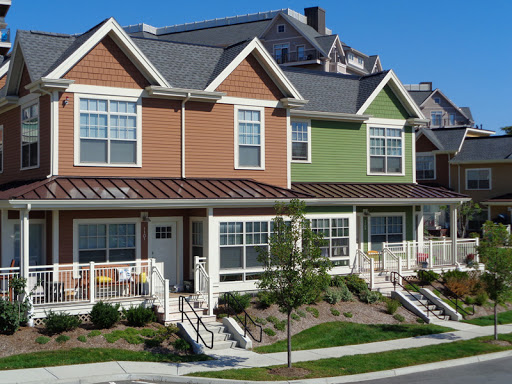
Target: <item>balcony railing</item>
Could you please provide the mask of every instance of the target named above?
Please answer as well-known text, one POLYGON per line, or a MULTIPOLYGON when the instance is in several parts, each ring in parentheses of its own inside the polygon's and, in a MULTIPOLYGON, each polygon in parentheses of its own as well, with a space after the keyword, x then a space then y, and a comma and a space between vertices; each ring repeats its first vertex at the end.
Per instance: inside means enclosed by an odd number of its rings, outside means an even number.
POLYGON ((319 59, 320 55, 318 51, 314 49, 310 49, 312 50, 307 50, 299 52, 284 52, 274 53, 274 58, 278 64, 283 64, 297 62, 313 60, 319 59))

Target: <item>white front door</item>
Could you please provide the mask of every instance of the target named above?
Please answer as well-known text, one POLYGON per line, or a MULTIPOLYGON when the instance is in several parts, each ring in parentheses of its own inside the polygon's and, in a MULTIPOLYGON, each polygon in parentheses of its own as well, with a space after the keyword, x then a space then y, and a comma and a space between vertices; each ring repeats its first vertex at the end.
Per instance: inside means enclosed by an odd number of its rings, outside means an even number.
POLYGON ((169 279, 169 283, 172 285, 178 285, 178 269, 177 246, 177 239, 178 235, 177 230, 178 226, 176 221, 163 221, 159 222, 150 222, 149 227, 150 237, 149 249, 150 257, 155 258, 157 262, 164 262, 164 278, 169 279))

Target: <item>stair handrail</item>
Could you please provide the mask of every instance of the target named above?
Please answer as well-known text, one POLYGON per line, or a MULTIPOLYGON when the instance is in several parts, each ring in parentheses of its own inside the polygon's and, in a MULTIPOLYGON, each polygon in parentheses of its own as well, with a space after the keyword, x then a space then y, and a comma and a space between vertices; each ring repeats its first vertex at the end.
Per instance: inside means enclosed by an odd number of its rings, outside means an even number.
MULTIPOLYGON (((416 296, 412 293, 403 285, 402 286, 401 280, 402 282, 406 279, 405 278, 397 272, 393 271, 390 275, 392 283, 393 283, 395 291, 396 291, 396 285, 398 285, 408 293, 412 296, 416 298, 416 296)), ((431 313, 440 320, 444 320, 435 313, 426 305, 419 300, 421 299, 417 299, 418 303, 425 307, 427 311, 427 318, 430 312, 431 313)), ((416 292, 417 293, 421 294, 422 293, 416 292)))
POLYGON ((383 257, 385 260, 386 256, 386 255, 390 255, 392 259, 393 259, 396 261, 397 267, 397 271, 393 271, 393 270, 390 272, 396 272, 401 275, 402 271, 402 258, 399 256, 398 256, 392 251, 387 247, 384 247, 382 253, 383 251, 383 257))
POLYGON ((358 272, 361 276, 367 283, 370 289, 373 289, 374 283, 374 260, 367 255, 366 253, 359 249, 356 249, 356 258, 358 261, 359 266, 358 267, 358 272))
POLYGON ((184 317, 186 317, 189 322, 196 333, 196 342, 199 343, 199 339, 208 349, 213 349, 214 341, 214 333, 206 327, 201 318, 197 313, 189 301, 185 296, 179 296, 179 310, 182 315, 181 321, 184 322, 184 317), (200 326, 202 326, 207 332, 211 334, 211 345, 208 345, 200 334, 200 326), (192 311, 196 317, 197 321, 196 322, 196 327, 193 322, 185 311, 184 305, 185 301, 188 305, 188 306, 192 311))
POLYGON ((234 316, 238 319, 239 323, 243 325, 244 331, 244 337, 246 337, 248 333, 252 339, 258 342, 262 342, 262 336, 263 330, 262 326, 256 323, 252 318, 246 311, 235 296, 230 292, 224 292, 224 299, 227 304, 227 311, 228 319, 230 316, 230 300, 232 299, 245 314, 243 323, 234 309, 234 316), (259 339, 256 339, 255 337, 247 326, 247 319, 249 319, 252 324, 259 329, 259 339))
POLYGON ((194 256, 195 263, 194 261, 195 267, 195 285, 196 285, 194 290, 196 294, 201 296, 204 301, 208 302, 208 308, 210 308, 212 303, 211 304, 210 299, 209 288, 210 278, 205 268, 206 257, 194 256))
POLYGON ((454 305, 455 305, 456 313, 459 313, 459 309, 466 315, 470 316, 475 314, 475 304, 472 305, 472 309, 473 313, 470 313, 463 308, 463 307, 458 304, 459 301, 464 302, 463 298, 457 294, 447 287, 445 283, 441 281, 431 274, 432 271, 424 270, 418 270, 418 276, 421 280, 420 274, 426 273, 430 276, 436 281, 442 285, 444 289, 448 291, 449 294, 455 296, 455 302, 446 295, 438 290, 430 281, 424 280, 423 281, 428 283, 434 290, 439 292, 449 301, 454 305))
POLYGON ((154 259, 151 259, 151 281, 150 279, 151 287, 151 292, 152 296, 158 300, 160 304, 164 307, 164 316, 166 320, 169 312, 169 280, 165 279, 158 267, 154 263, 154 259), (163 291, 163 292, 155 288, 158 281, 163 291))

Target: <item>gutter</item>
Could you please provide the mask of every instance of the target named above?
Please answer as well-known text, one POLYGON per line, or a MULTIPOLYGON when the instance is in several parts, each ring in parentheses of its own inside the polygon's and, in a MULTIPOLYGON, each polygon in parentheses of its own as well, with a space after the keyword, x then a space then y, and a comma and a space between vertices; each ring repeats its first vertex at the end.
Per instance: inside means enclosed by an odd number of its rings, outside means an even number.
POLYGON ((291 116, 294 117, 311 118, 321 120, 331 120, 340 121, 357 122, 362 123, 370 119, 373 115, 362 115, 347 113, 337 113, 329 112, 311 111, 299 110, 291 109, 290 112, 291 116))
POLYGON ((211 92, 191 89, 177 88, 169 88, 160 86, 156 86, 152 85, 145 88, 149 95, 155 97, 175 99, 181 100, 187 98, 187 100, 196 101, 211 102, 215 102, 221 99, 221 98, 227 94, 223 92, 211 92))

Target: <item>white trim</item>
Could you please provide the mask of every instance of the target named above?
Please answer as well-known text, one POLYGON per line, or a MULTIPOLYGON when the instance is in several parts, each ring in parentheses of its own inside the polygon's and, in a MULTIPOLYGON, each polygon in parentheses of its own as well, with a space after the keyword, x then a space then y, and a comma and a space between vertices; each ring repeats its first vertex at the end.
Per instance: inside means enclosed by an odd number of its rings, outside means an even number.
POLYGON ((52 213, 52 260, 53 264, 58 264, 59 262, 59 211, 57 210, 53 210, 52 213))
POLYGON ((18 99, 17 104, 20 106, 30 103, 40 98, 41 95, 38 93, 30 93, 18 99))
MULTIPOLYGON (((87 167, 102 167, 125 168, 138 168, 142 167, 142 97, 137 98, 122 96, 117 97, 100 95, 80 94, 76 93, 74 96, 74 166, 87 167), (80 158, 80 99, 82 98, 113 101, 119 101, 136 102, 136 125, 136 164, 121 164, 101 163, 81 163, 80 158)), ((108 119, 108 138, 110 138, 110 118, 108 119)), ((108 112, 108 118, 110 115, 110 106, 108 112)), ((107 152, 110 153, 110 145, 107 152)))
MULTIPOLYGON (((448 103, 452 105, 452 107, 471 123, 475 122, 470 118, 463 112, 461 108, 460 108, 452 101, 447 97, 446 97, 442 91, 437 88, 421 103, 420 108, 422 108, 423 107, 427 100, 432 99, 436 105, 442 105, 440 104, 435 103, 434 98, 434 94, 437 93, 445 99, 448 103)), ((443 111, 447 112, 446 111, 443 106, 443 111)))
POLYGON ((40 158, 41 146, 40 142, 41 138, 41 122, 40 109, 39 96, 35 102, 29 102, 24 105, 20 106, 20 139, 19 137, 20 143, 20 169, 21 171, 33 169, 36 169, 40 167, 40 158), (37 132, 38 130, 37 147, 37 163, 38 164, 26 167, 23 167, 23 110, 32 107, 33 105, 37 105, 37 113, 38 125, 37 132))
MULTIPOLYGON (((378 124, 369 122, 366 126, 367 140, 366 156, 367 158, 367 176, 384 176, 388 177, 393 176, 406 176, 405 162, 406 152, 405 129, 405 125, 400 126, 400 125, 389 126, 388 124, 378 124), (383 128, 400 129, 401 131, 402 152, 401 159, 402 173, 389 173, 385 172, 379 173, 371 172, 370 157, 370 128, 383 128)), ((386 154, 383 156, 387 159, 388 155, 386 154)), ((386 148, 387 150, 387 143, 386 148)))
POLYGON ((425 119, 425 117, 420 109, 414 101, 408 92, 404 87, 396 75, 393 70, 389 70, 389 71, 379 85, 375 89, 368 99, 364 103, 356 113, 359 115, 363 114, 372 103, 388 82, 390 86, 402 103, 405 109, 410 113, 421 119, 425 119))
POLYGON ((420 156, 433 156, 434 158, 433 166, 434 176, 433 178, 419 179, 417 179, 422 181, 429 180, 434 180, 437 178, 436 165, 436 154, 432 152, 419 152, 417 153, 416 154, 415 159, 416 161, 414 163, 416 166, 416 162, 419 155, 420 156))
POLYGON ((465 190, 470 191, 488 190, 492 190, 492 168, 466 168, 465 171, 465 190), (469 188, 468 183, 468 171, 488 171, 489 173, 489 188, 469 188))
MULTIPOLYGON (((78 227, 82 224, 135 224, 135 260, 141 260, 141 218, 94 218, 92 219, 73 219, 73 262, 78 264, 79 260, 79 232, 78 227)), ((108 228, 106 236, 107 240, 106 249, 109 249, 108 244, 108 228)))
POLYGON ((143 89, 135 89, 125 88, 111 87, 90 85, 78 84, 72 84, 68 87, 67 92, 76 93, 95 95, 111 96, 116 97, 136 97, 149 96, 147 91, 143 89))
POLYGON ((9 62, 6 66, 5 64, 0 67, 0 78, 1 78, 5 75, 7 74, 9 68, 9 64, 10 64, 9 62))
POLYGON ((286 123, 288 128, 287 131, 287 147, 286 145, 287 151, 287 188, 291 190, 291 170, 292 154, 291 133, 291 126, 290 109, 286 109, 286 123))
MULTIPOLYGON (((148 224, 148 259, 151 255, 151 242, 152 236, 150 229, 153 224, 157 224, 176 223, 176 275, 177 285, 181 288, 183 284, 183 270, 182 266, 184 261, 183 244, 183 235, 184 231, 183 218, 182 216, 170 216, 166 217, 151 217, 151 220, 148 224)), ((140 233, 139 236, 140 239, 140 233)))
MULTIPOLYGON (((402 217, 402 243, 407 237, 407 220, 405 212, 378 212, 370 213, 367 224, 368 226, 368 237, 367 242, 368 250, 372 250, 372 241, 371 243, 372 233, 371 218, 388 217, 402 217)), ((386 239, 387 239, 388 234, 386 228, 386 239)), ((415 212, 413 210, 413 218, 415 212)), ((386 227, 387 229, 387 219, 386 221, 386 227)), ((411 207, 414 209, 414 206, 411 207)))
POLYGON ((56 68, 46 77, 50 78, 57 79, 62 77, 107 35, 108 35, 118 44, 122 51, 130 57, 137 68, 142 72, 149 76, 151 80, 161 86, 170 87, 165 79, 127 34, 121 26, 111 17, 84 43, 70 55, 56 68))
POLYGON ((277 108, 284 108, 283 102, 279 101, 266 100, 256 99, 251 99, 236 97, 223 96, 217 103, 220 104, 229 104, 236 105, 255 106, 262 107, 277 108))
POLYGON ((51 129, 52 135, 52 156, 51 175, 58 175, 59 169, 59 126, 60 128, 59 119, 59 91, 54 91, 50 97, 51 98, 52 118, 52 125, 51 129))
POLYGON ((205 91, 211 92, 215 91, 220 84, 229 76, 248 55, 254 52, 256 57, 263 66, 267 68, 267 72, 274 81, 276 81, 282 91, 286 94, 298 99, 303 100, 303 98, 298 91, 285 75, 270 54, 265 48, 258 38, 254 38, 231 62, 208 86, 205 91))
MULTIPOLYGON (((416 141, 414 131, 415 130, 411 128, 412 130, 411 138, 412 142, 411 141, 412 151, 412 160, 411 158, 412 164, 412 169, 413 183, 417 183, 416 176, 416 141)), ((434 154, 434 158, 435 160, 435 156, 434 154)))
POLYGON ((276 31, 276 33, 282 33, 286 32, 286 24, 277 24, 276 31), (279 29, 282 25, 283 29, 283 31, 279 31, 279 29))
POLYGON ((0 230, 1 244, 1 254, 0 267, 9 267, 12 257, 9 257, 9 253, 11 245, 9 244, 13 243, 13 240, 9 234, 7 229, 8 223, 8 209, 2 209, 0 213, 1 231, 0 230))
POLYGON ((190 235, 188 240, 189 256, 189 265, 187 266, 189 269, 188 271, 190 276, 191 276, 189 280, 194 278, 194 270, 195 266, 194 263, 194 259, 195 255, 193 253, 193 222, 201 222, 203 226, 203 243, 201 246, 203 250, 203 257, 207 257, 208 251, 208 218, 206 217, 189 216, 189 233, 190 235))
POLYGON ((235 144, 234 152, 235 156, 234 163, 234 169, 251 170, 265 170, 265 108, 260 107, 234 106, 234 146, 235 144), (260 113, 260 166, 258 167, 239 166, 239 132, 238 111, 240 110, 248 110, 261 112, 260 113))
MULTIPOLYGON (((347 113, 335 113, 331 112, 311 111, 293 109, 291 112, 291 116, 301 118, 307 118, 319 120, 324 120, 345 121, 352 122, 363 123, 367 121, 371 118, 371 115, 359 115, 347 113)), ((391 120, 395 122, 398 120, 391 120)))
POLYGON ((311 150, 312 142, 312 135, 311 120, 301 119, 291 119, 289 126, 290 136, 292 136, 292 124, 295 122, 302 123, 306 123, 307 125, 307 135, 308 139, 307 146, 308 144, 307 156, 307 160, 294 160, 293 157, 293 140, 291 137, 290 142, 290 146, 292 154, 291 161, 293 163, 305 163, 309 164, 312 163, 312 154, 311 150))

